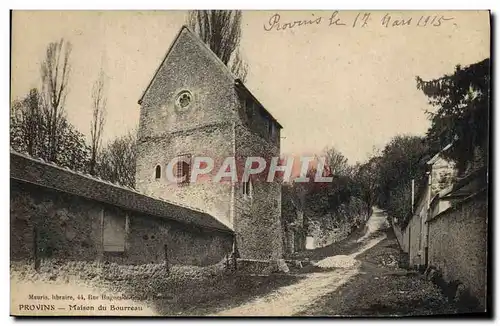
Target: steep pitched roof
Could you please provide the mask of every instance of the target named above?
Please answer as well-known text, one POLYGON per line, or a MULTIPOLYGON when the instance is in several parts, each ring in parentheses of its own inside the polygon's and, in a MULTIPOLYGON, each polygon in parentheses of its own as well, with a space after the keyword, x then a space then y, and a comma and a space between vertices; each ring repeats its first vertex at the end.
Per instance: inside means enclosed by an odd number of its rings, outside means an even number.
POLYGON ((161 68, 169 56, 174 46, 178 41, 180 37, 183 33, 192 37, 204 52, 210 57, 215 60, 216 63, 220 68, 230 79, 234 80, 234 86, 243 90, 251 96, 259 105, 270 118, 281 128, 283 128, 281 125, 263 105, 257 99, 252 93, 244 84, 239 78, 235 77, 233 73, 230 70, 220 59, 198 35, 192 31, 184 24, 179 31, 170 45, 162 61, 156 70, 152 78, 143 92, 140 99, 138 101, 138 105, 142 104, 143 99, 152 85, 161 68))
POLYGON ((140 99, 139 98, 138 104, 141 104, 147 92, 156 78, 160 70, 169 56, 174 46, 178 41, 181 35, 185 33, 198 42, 196 43, 203 46, 199 47, 204 50, 207 54, 215 60, 215 61, 228 76, 233 79, 235 78, 226 66, 208 47, 202 40, 185 25, 183 25, 179 31, 170 45, 162 61, 156 70, 152 78, 143 92, 140 99))
POLYGON ((10 159, 10 178, 22 182, 40 186, 124 208, 128 210, 172 220, 189 225, 193 225, 209 229, 215 229, 227 232, 234 231, 211 215, 198 209, 177 203, 143 194, 132 188, 112 183, 95 177, 58 166, 53 163, 34 158, 28 155, 11 150, 10 159))
POLYGON ((448 150, 453 146, 453 142, 446 146, 440 151, 433 156, 427 163, 429 165, 431 165, 437 162, 440 157, 441 157, 442 153, 448 150))
POLYGON ((236 80, 235 78, 235 86, 240 89, 242 90, 250 96, 259 106, 264 112, 264 114, 268 116, 277 124, 279 128, 283 128, 282 126, 272 115, 260 102, 253 94, 244 84, 238 77, 236 80))

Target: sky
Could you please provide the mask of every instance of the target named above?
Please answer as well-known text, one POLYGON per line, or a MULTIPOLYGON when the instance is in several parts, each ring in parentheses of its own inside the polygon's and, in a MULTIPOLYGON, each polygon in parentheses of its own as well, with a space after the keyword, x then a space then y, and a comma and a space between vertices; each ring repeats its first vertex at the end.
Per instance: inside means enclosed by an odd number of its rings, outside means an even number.
MULTIPOLYGON (((415 76, 419 76, 426 80, 452 73, 457 64, 468 65, 489 57, 490 47, 489 17, 487 11, 398 12, 368 11, 244 11, 240 49, 249 67, 246 85, 283 127, 281 145, 281 154, 319 154, 327 147, 334 147, 345 155, 351 163, 366 160, 376 148, 380 149, 394 136, 400 134, 423 135, 430 124, 425 112, 430 109, 424 94, 416 88, 415 76)), ((72 43, 70 87, 66 103, 68 118, 85 136, 90 134, 92 86, 102 68, 107 77, 107 118, 103 137, 106 142, 137 127, 140 107, 137 102, 164 57, 169 46, 186 19, 186 11, 14 11, 12 21, 11 95, 14 99, 27 95, 29 89, 40 85, 40 64, 44 57, 47 44, 62 38, 72 43)))

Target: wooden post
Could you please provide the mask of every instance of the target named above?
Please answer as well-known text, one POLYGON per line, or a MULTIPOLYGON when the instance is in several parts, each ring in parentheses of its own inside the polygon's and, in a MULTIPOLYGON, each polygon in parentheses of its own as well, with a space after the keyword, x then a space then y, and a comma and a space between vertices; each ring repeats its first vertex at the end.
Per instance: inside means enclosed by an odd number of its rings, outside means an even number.
POLYGON ((98 264, 100 265, 104 260, 104 209, 101 209, 100 214, 100 241, 98 259, 98 264))
POLYGON ((411 181, 411 210, 413 214, 414 212, 414 203, 415 197, 414 199, 415 195, 415 181, 413 178, 411 181))
POLYGON ((38 240, 39 236, 38 233, 38 229, 36 225, 35 225, 33 229, 33 245, 34 263, 34 267, 36 271, 39 271, 41 261, 39 253, 38 244, 38 240))

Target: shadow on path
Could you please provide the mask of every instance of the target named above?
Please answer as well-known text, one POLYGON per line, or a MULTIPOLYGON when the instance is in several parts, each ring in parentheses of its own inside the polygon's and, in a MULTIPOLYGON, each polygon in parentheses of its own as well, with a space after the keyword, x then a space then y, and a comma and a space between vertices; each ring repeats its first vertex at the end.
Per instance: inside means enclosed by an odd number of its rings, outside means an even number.
POLYGON ((419 273, 399 268, 398 263, 401 251, 391 228, 384 231, 388 237, 378 244, 357 257, 361 264, 359 273, 335 291, 317 300, 315 304, 295 315, 300 316, 411 316, 452 314, 456 312, 454 305, 448 302, 441 292, 434 284, 427 280, 419 273))
MULTIPOLYGON (((366 232, 362 237, 361 242, 355 234, 343 242, 346 244, 343 251, 337 251, 343 255, 330 255, 312 264, 324 271, 320 273, 309 273, 303 274, 304 278, 294 284, 280 288, 273 292, 265 296, 259 297, 247 303, 234 308, 222 311, 217 314, 219 316, 289 316, 298 314, 302 311, 308 311, 310 307, 314 305, 317 300, 335 291, 347 282, 359 272, 359 267, 360 263, 356 258, 367 250, 375 246, 387 236, 380 233, 380 227, 386 219, 385 215, 374 214, 366 224, 369 225, 375 221, 376 227, 368 227, 366 232)), ((322 251, 315 250, 315 258, 321 258, 324 254, 332 252, 335 245, 323 249, 322 251)))

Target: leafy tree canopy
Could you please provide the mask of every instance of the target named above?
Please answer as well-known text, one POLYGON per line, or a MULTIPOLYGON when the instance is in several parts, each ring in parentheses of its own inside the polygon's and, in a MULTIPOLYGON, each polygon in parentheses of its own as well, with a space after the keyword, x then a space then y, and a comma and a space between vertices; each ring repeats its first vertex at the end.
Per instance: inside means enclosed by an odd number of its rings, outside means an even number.
POLYGON ((417 88, 422 91, 429 99, 429 104, 435 107, 437 111, 428 113, 431 121, 431 126, 427 133, 427 140, 435 153, 453 141, 453 147, 444 155, 450 159, 456 162, 460 173, 464 171, 478 160, 482 165, 487 161, 490 82, 490 59, 486 59, 466 67, 456 66, 454 73, 427 82, 417 76, 417 88))

